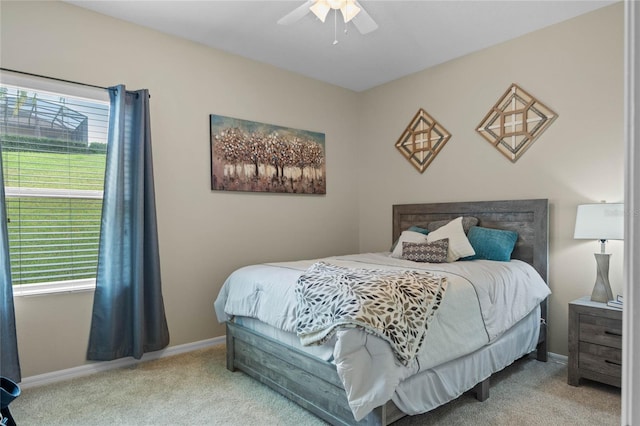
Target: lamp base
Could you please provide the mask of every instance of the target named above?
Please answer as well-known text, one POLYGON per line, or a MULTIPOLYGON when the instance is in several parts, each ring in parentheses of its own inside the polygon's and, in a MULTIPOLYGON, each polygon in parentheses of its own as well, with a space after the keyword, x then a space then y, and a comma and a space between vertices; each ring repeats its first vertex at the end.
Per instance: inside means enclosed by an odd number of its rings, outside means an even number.
POLYGON ((610 254, 596 253, 594 254, 597 264, 597 273, 595 285, 592 292, 591 299, 593 301, 601 302, 605 303, 613 299, 613 295, 608 278, 609 270, 610 254))

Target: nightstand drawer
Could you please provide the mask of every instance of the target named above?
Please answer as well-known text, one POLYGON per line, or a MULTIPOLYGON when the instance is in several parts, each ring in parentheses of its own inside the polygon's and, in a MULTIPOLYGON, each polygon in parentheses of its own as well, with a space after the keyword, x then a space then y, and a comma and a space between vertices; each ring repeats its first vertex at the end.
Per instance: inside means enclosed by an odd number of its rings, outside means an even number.
POLYGON ((584 342, 580 342, 579 349, 579 368, 593 371, 619 378, 621 377, 621 373, 622 355, 619 349, 584 342))
POLYGON ((613 347, 613 348, 622 349, 622 320, 613 319, 585 314, 581 314, 579 321, 579 341, 586 342, 613 347))

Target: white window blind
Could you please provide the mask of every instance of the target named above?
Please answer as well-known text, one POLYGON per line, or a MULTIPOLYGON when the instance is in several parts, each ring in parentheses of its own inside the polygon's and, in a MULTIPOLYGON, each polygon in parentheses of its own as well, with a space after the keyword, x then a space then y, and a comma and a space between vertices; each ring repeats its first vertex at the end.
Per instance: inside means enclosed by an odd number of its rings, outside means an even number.
POLYGON ((95 284, 105 166, 109 105, 107 90, 90 89, 89 97, 70 96, 66 84, 47 81, 47 90, 43 90, 40 79, 22 81, 18 84, 6 84, 4 77, 0 86, 0 140, 2 151, 12 279, 14 286, 50 289, 60 288, 71 289, 76 285, 95 284))

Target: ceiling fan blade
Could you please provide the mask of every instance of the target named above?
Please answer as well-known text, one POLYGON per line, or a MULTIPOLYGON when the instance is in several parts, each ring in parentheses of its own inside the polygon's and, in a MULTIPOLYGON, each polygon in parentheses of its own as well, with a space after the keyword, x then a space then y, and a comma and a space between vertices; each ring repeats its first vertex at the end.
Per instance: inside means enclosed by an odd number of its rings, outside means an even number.
POLYGON ((357 1, 353 2, 361 9, 359 13, 351 20, 361 34, 366 34, 375 30, 379 27, 376 23, 361 5, 357 1))
POLYGON ((305 16, 310 12, 310 8, 316 0, 307 0, 304 4, 298 7, 277 21, 278 24, 283 25, 288 25, 293 23, 299 20, 305 16))

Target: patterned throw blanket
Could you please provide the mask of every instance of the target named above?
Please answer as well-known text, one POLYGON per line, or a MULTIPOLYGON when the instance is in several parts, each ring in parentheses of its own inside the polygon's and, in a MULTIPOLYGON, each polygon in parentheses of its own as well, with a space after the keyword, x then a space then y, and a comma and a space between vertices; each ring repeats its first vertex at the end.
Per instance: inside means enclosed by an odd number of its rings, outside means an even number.
POLYGON ((425 337, 428 325, 440 305, 446 291, 447 283, 446 278, 429 272, 346 268, 321 262, 313 264, 299 279, 295 287, 297 302, 297 333, 303 345, 321 344, 326 341, 336 332, 338 327, 356 327, 383 339, 390 344, 395 355, 403 365, 407 365, 416 355, 425 337))

